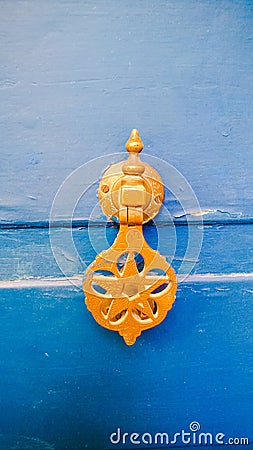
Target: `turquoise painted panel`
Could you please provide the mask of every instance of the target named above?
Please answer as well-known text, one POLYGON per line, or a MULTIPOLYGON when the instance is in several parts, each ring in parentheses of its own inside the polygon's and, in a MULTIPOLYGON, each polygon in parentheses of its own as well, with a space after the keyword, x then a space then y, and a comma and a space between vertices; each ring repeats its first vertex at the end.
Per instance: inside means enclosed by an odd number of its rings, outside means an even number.
MULTIPOLYGON (((180 287, 175 305, 164 322, 159 326, 142 334, 133 347, 127 347, 120 336, 97 325, 88 311, 84 308, 82 294, 73 288, 1 290, 1 327, 0 331, 1 391, 1 418, 0 427, 1 439, 17 440, 17 436, 26 437, 31 446, 20 448, 82 449, 86 448, 94 450, 137 447, 127 441, 126 445, 110 443, 110 434, 120 428, 122 432, 143 434, 148 431, 152 436, 157 432, 166 432, 171 435, 183 429, 189 431, 189 424, 194 421, 199 422, 202 431, 215 435, 219 432, 225 434, 224 443, 231 437, 247 437, 253 445, 252 350, 252 282, 236 282, 230 282, 190 284, 180 287), (40 441, 48 442, 48 447, 41 445, 40 441)), ((139 445, 139 448, 157 448, 153 446, 139 445)), ((180 447, 180 438, 175 447, 180 447)))

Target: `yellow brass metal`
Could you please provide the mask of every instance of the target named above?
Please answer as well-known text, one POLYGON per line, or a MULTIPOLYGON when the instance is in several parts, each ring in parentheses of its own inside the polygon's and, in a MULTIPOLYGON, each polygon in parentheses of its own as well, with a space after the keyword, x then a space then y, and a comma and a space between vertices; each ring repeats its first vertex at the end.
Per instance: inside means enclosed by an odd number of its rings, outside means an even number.
POLYGON ((126 146, 129 153, 128 160, 108 170, 102 179, 99 188, 99 196, 103 209, 118 218, 120 223, 120 229, 114 244, 108 249, 99 254, 86 271, 83 287, 86 298, 85 303, 97 322, 104 327, 118 332, 124 338, 126 345, 132 345, 143 330, 154 327, 163 321, 175 300, 177 281, 175 272, 163 256, 147 244, 142 231, 142 224, 150 218, 155 216, 159 210, 163 199, 163 188, 162 181, 158 173, 152 168, 141 162, 138 153, 142 150, 143 145, 137 130, 133 130, 126 146))
POLYGON ((119 212, 122 205, 122 201, 127 201, 126 197, 131 198, 132 206, 138 206, 134 203, 139 203, 143 210, 143 224, 152 219, 158 214, 164 199, 164 189, 162 180, 157 171, 148 164, 141 162, 138 154, 143 148, 143 144, 139 136, 138 131, 134 129, 131 134, 129 139, 126 144, 126 148, 129 153, 128 160, 110 166, 105 172, 100 182, 98 190, 98 195, 101 207, 105 215, 110 219, 119 220, 119 212))

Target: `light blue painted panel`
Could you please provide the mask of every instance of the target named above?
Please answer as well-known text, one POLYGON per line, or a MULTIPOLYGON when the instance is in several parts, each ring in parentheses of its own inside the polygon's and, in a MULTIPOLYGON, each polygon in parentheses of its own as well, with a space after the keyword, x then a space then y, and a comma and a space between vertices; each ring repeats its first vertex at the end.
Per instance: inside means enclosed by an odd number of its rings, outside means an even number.
MULTIPOLYGON (((228 1, 178 0, 152 2, 148 0, 140 2, 133 0, 116 2, 112 0, 88 1, 2 1, 0 18, 1 36, 0 103, 1 163, 1 219, 5 221, 47 220, 51 204, 57 189, 70 172, 94 157, 121 150, 132 127, 139 128, 148 153, 163 158, 177 167, 192 185, 204 209, 220 210, 240 216, 252 216, 252 155, 253 131, 252 116, 253 94, 252 71, 253 66, 252 49, 253 5, 249 0, 228 1)), ((80 213, 82 217, 89 217, 89 204, 80 213)))
MULTIPOLYGON (((96 227, 72 229, 72 234, 77 254, 73 253, 73 248, 68 246, 66 237, 71 231, 64 228, 57 228, 50 231, 55 237, 56 248, 54 248, 61 256, 60 260, 64 269, 64 275, 54 258, 50 244, 48 229, 35 228, 7 230, 0 231, 0 280, 14 280, 41 277, 70 277, 78 274, 82 275, 87 267, 95 258, 97 254, 112 244, 119 230, 115 227, 106 229, 102 226, 96 227)), ((248 274, 253 272, 253 240, 252 225, 239 225, 207 226, 203 227, 203 243, 200 254, 197 256, 195 266, 193 261, 193 274, 215 274, 219 275, 235 273, 248 274)), ((188 241, 188 226, 177 226, 176 230, 169 226, 155 228, 147 225, 144 229, 145 237, 153 249, 158 248, 161 254, 167 257, 176 271, 178 271, 184 259, 188 241)))

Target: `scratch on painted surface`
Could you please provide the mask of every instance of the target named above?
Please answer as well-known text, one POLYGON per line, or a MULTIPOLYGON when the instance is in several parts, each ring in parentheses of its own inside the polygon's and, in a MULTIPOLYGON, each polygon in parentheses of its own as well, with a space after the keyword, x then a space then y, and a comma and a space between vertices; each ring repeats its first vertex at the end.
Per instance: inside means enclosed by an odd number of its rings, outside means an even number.
POLYGON ((174 218, 181 218, 189 216, 195 216, 193 217, 203 216, 209 214, 217 214, 217 213, 221 214, 225 214, 229 216, 229 218, 235 218, 242 217, 242 212, 234 213, 232 213, 228 211, 224 211, 220 209, 204 209, 206 210, 195 211, 187 213, 180 215, 173 215, 174 218))
POLYGON ((25 449, 38 450, 53 450, 55 449, 55 445, 40 439, 41 438, 35 437, 31 437, 19 435, 5 434, 0 434, 0 448, 5 449, 19 450, 22 449, 27 450, 25 449))
POLYGON ((32 196, 33 195, 29 195, 26 197, 32 200, 38 200, 38 197, 32 196))
POLYGON ((0 89, 6 89, 13 88, 19 84, 19 81, 17 81, 9 79, 3 79, 5 80, 0 80, 0 89))
POLYGON ((77 262, 77 258, 76 258, 71 254, 65 251, 63 251, 61 252, 64 257, 67 261, 70 261, 75 263, 77 262))

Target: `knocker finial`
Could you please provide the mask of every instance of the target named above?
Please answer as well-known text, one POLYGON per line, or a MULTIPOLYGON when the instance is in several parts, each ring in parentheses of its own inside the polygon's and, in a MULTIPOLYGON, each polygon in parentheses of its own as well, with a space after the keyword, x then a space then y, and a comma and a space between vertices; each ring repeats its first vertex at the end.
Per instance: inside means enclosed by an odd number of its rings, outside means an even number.
POLYGON ((144 147, 144 146, 140 137, 137 129, 133 129, 129 138, 126 144, 126 148, 128 152, 131 152, 140 153, 144 147))

